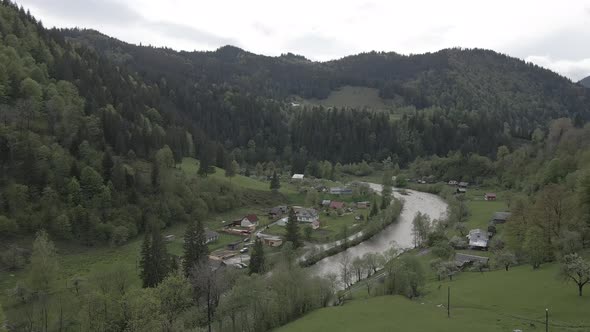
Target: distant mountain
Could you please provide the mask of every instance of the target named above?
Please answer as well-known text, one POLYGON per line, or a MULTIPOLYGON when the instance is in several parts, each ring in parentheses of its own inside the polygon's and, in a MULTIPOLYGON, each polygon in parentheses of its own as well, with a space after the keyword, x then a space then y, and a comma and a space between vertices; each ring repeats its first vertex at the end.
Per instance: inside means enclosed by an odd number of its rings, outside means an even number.
POLYGON ((382 98, 402 98, 407 105, 412 105, 419 109, 433 106, 476 110, 503 109, 509 112, 529 112, 533 104, 537 112, 550 116, 568 116, 572 113, 586 112, 590 103, 590 95, 565 78, 544 68, 493 51, 480 49, 445 49, 437 52, 406 56, 395 53, 371 52, 359 54, 328 62, 315 62, 290 54, 274 57, 254 54, 232 46, 225 46, 213 52, 177 52, 170 49, 131 45, 103 35, 92 30, 62 30, 67 39, 88 45, 105 55, 152 79, 162 76, 188 83, 196 81, 212 84, 227 84, 246 92, 275 99, 283 99, 296 95, 306 98, 326 98, 332 91, 346 85, 377 88, 382 98))
POLYGON ((589 88, 590 88, 590 76, 587 77, 583 79, 578 82, 579 83, 589 88))

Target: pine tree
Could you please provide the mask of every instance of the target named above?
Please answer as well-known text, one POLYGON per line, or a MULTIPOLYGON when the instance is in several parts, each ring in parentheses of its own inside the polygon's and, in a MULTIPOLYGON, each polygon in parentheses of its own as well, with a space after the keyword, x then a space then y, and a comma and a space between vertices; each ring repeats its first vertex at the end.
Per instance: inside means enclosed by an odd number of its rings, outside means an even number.
POLYGON ((166 245, 157 225, 153 225, 150 230, 146 234, 141 250, 140 270, 140 276, 143 283, 143 287, 155 287, 167 276, 170 270, 170 258, 167 252, 166 245))
POLYGON ((153 283, 152 271, 153 269, 152 265, 151 252, 151 239, 150 234, 146 232, 141 248, 140 256, 141 255, 139 266, 140 264, 140 277, 142 281, 143 288, 150 287, 153 283))
POLYGON ((231 183, 232 178, 237 174, 239 167, 239 165, 236 160, 233 160, 229 161, 229 158, 225 166, 225 176, 228 177, 229 177, 231 183))
POLYGON ((286 238, 285 236, 287 242, 291 242, 293 244, 293 248, 297 248, 301 246, 300 236, 299 229, 299 223, 294 209, 290 207, 289 211, 288 220, 286 226, 286 238))
POLYGON ((273 173, 270 184, 270 189, 274 192, 278 191, 280 188, 280 182, 277 174, 276 171, 273 171, 273 173))
POLYGON ((375 200, 374 198, 373 201, 371 204, 371 209, 369 215, 370 219, 371 218, 377 215, 379 211, 379 210, 376 198, 375 200))
POLYGON ((183 270, 186 276, 189 276, 193 267, 206 260, 208 256, 208 248, 206 244, 206 238, 205 231, 201 222, 197 221, 196 223, 190 223, 186 231, 185 230, 183 249, 184 249, 183 262, 183 270))
POLYGON ((156 190, 159 188, 160 184, 160 171, 159 166, 157 162, 154 162, 152 165, 151 176, 151 183, 154 190, 156 190))
POLYGON ((104 153, 102 163, 103 177, 106 184, 109 180, 111 180, 112 169, 114 165, 114 163, 110 150, 108 150, 104 153))
POLYGON ((201 153, 199 166, 198 173, 200 176, 205 177, 215 172, 213 165, 215 161, 216 153, 216 148, 214 144, 209 142, 204 144, 202 153, 201 153))
POLYGON ((386 209, 389 205, 391 200, 392 189, 390 185, 383 185, 382 195, 381 206, 381 210, 382 210, 386 209))
POLYGON ((261 240, 257 238, 254 245, 253 250, 250 261, 249 270, 250 274, 256 273, 258 274, 264 272, 265 266, 265 261, 263 244, 261 240))

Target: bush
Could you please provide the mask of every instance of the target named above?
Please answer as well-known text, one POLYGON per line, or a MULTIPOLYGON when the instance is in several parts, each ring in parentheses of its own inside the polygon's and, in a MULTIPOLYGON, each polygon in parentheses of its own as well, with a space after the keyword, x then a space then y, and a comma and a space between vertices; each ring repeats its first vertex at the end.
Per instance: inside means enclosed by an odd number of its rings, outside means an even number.
POLYGON ((18 228, 17 224, 15 221, 4 216, 0 216, 0 235, 9 236, 7 235, 12 235, 16 233, 18 228))
POLYGON ((468 246, 467 240, 464 238, 456 236, 454 236, 449 242, 450 245, 455 249, 466 249, 468 246))
POLYGON ((124 226, 116 226, 113 230, 111 236, 111 243, 116 246, 119 246, 125 243, 129 238, 129 230, 124 226))

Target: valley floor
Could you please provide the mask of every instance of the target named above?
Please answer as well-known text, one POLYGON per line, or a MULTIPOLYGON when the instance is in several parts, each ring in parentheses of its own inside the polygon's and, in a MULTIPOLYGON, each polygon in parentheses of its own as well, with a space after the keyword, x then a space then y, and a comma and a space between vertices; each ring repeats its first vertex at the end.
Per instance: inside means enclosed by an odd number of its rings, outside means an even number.
POLYGON ((280 329, 281 332, 300 331, 336 331, 340 332, 349 331, 474 331, 483 332, 520 330, 525 331, 544 331, 545 309, 549 308, 550 331, 590 331, 590 289, 585 290, 588 294, 578 297, 576 285, 565 283, 557 278, 558 264, 548 264, 535 271, 528 265, 514 268, 507 272, 503 270, 481 273, 461 273, 451 282, 446 281, 442 282, 432 281, 427 284, 425 296, 413 301, 400 296, 385 296, 354 300, 339 307, 331 307, 316 311, 280 329), (451 318, 447 318, 447 289, 451 286, 451 318))

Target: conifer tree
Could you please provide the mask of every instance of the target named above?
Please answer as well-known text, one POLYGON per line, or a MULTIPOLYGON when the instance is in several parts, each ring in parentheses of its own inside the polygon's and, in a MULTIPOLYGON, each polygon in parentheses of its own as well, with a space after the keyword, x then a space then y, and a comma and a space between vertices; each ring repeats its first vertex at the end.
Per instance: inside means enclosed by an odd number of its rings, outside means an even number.
POLYGON ((390 185, 383 185, 381 204, 381 205, 380 209, 383 210, 387 208, 388 207, 391 200, 392 189, 390 185))
POLYGON ((233 160, 229 161, 229 158, 226 162, 225 169, 225 176, 228 177, 229 177, 231 183, 232 178, 236 175, 239 169, 239 165, 236 160, 233 160))
POLYGON ((377 200, 375 199, 373 199, 373 202, 371 204, 371 209, 369 215, 371 218, 377 215, 379 211, 379 206, 378 208, 377 200))
POLYGON ((265 261, 263 244, 261 240, 257 238, 254 245, 253 250, 250 261, 249 270, 250 274, 256 273, 258 274, 264 272, 265 266, 265 261))
POLYGON ((185 232, 184 237, 184 242, 183 247, 184 251, 183 260, 183 270, 187 278, 190 274, 192 269, 207 259, 208 253, 208 248, 206 244, 206 238, 205 231, 201 222, 197 221, 196 223, 191 223, 185 232))
POLYGON ((287 242, 291 242, 293 244, 293 248, 297 248, 301 246, 300 236, 299 229, 299 223, 294 209, 292 207, 289 209, 288 220, 286 226, 286 236, 285 238, 287 242))
POLYGON ((109 149, 104 153, 103 157, 102 162, 103 175, 103 178, 106 184, 111 178, 112 170, 114 163, 112 155, 109 149))
POLYGON ((270 184, 270 189, 274 192, 278 191, 280 188, 280 182, 277 174, 276 171, 273 171, 273 173, 270 184))
POLYGON ((155 287, 167 276, 170 269, 170 261, 165 242, 157 225, 153 225, 146 233, 141 249, 140 272, 140 276, 142 280, 143 287, 155 287))

